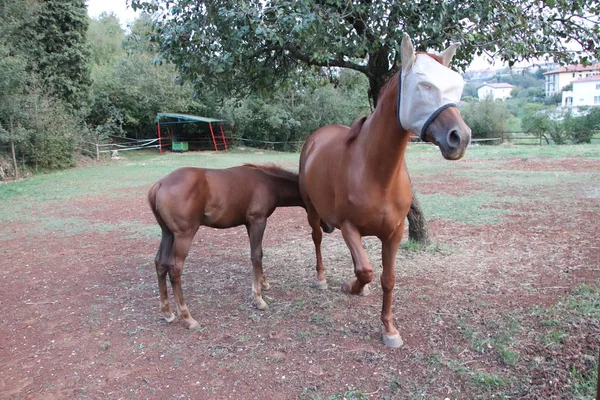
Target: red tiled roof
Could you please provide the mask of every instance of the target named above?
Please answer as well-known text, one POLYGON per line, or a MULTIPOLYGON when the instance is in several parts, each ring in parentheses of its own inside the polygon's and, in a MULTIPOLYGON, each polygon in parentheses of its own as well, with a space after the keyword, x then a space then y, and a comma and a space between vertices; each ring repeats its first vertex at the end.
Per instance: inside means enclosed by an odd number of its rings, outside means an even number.
POLYGON ((573 83, 578 82, 598 81, 600 81, 600 73, 599 75, 595 75, 577 79, 572 81, 573 83))
POLYGON ((485 86, 489 86, 495 89, 509 88, 513 88, 514 86, 508 83, 487 83, 478 87, 478 89, 485 86))
POLYGON ((579 65, 570 65, 549 71, 546 72, 542 75, 545 75, 566 72, 578 72, 591 71, 600 70, 600 64, 595 64, 587 66, 583 66, 582 64, 577 64, 579 65))

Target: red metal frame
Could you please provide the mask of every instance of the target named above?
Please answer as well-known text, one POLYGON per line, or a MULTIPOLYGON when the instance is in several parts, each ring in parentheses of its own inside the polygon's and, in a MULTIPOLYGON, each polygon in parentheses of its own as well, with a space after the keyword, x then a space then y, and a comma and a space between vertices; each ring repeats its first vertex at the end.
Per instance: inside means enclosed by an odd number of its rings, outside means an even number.
POLYGON ((213 124, 209 122, 209 126, 214 146, 216 152, 219 152, 216 142, 214 133, 212 125, 213 124))
POLYGON ((157 122, 157 128, 158 138, 159 154, 162 155, 162 148, 161 135, 160 126, 160 122, 157 122))
POLYGON ((226 140, 223 127, 221 122, 220 121, 219 125, 221 133, 221 136, 223 140, 223 142, 225 146, 225 151, 228 151, 227 141, 226 140))

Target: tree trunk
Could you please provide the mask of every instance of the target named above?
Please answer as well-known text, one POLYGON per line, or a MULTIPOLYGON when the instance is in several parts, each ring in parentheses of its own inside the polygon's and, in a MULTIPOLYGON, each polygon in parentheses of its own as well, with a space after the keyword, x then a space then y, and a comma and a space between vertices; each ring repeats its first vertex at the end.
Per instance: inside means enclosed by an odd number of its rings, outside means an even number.
POLYGON ((14 172, 14 177, 16 181, 19 177, 18 172, 18 167, 16 157, 14 141, 11 141, 11 149, 13 162, 14 172))

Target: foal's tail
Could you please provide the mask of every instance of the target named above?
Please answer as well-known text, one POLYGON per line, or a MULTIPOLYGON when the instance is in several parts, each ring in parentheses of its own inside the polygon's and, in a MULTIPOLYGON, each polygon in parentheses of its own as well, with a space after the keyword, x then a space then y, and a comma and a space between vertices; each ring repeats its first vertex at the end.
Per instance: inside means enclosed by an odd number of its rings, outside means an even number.
POLYGON ((157 194, 161 186, 161 182, 157 182, 149 189, 148 198, 150 207, 162 231, 162 236, 160 245, 157 253, 156 260, 159 263, 165 265, 171 264, 173 260, 173 253, 174 235, 163 219, 157 199, 157 194))

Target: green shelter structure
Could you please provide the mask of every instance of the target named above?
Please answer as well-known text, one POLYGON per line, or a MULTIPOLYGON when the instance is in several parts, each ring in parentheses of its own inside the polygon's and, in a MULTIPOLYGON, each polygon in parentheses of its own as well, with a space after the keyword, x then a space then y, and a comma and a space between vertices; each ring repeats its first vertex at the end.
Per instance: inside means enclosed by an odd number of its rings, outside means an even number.
POLYGON ((156 119, 159 152, 162 154, 163 148, 168 148, 170 145, 171 151, 182 152, 192 150, 201 150, 228 151, 228 147, 231 143, 231 137, 226 135, 224 127, 227 121, 185 114, 171 113, 158 113, 156 119))

